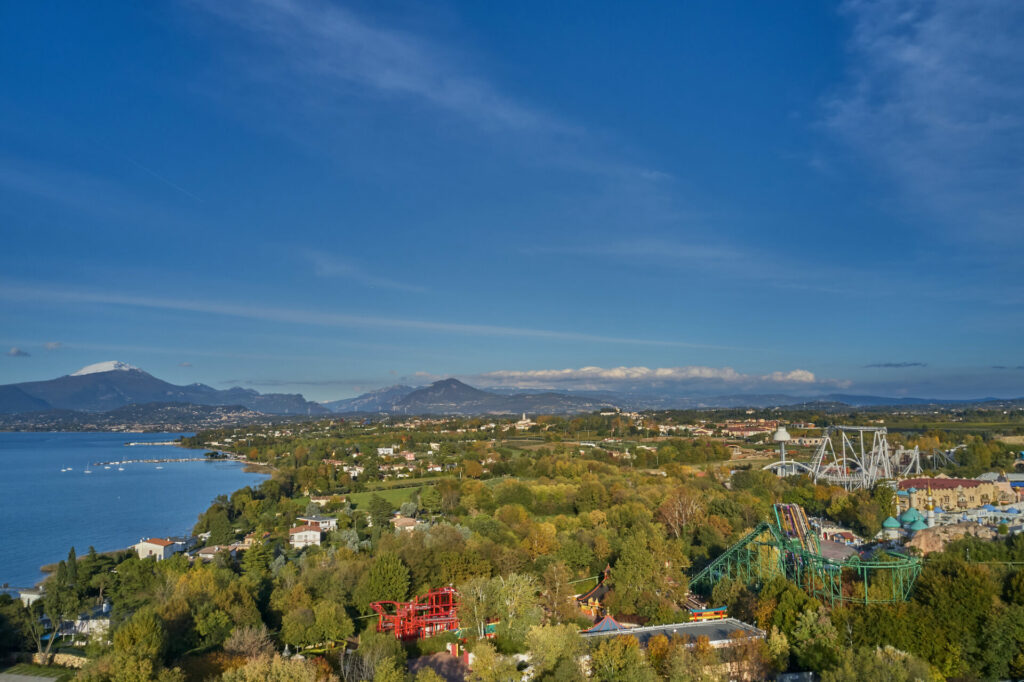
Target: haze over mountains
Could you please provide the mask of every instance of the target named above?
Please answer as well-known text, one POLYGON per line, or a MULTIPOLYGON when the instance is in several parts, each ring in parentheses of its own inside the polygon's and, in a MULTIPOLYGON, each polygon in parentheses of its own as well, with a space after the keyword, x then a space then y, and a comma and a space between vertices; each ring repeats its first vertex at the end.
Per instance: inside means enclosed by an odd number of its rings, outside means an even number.
POLYGON ((562 414, 586 413, 610 408, 633 409, 685 409, 814 405, 835 405, 857 407, 975 404, 994 401, 990 399, 955 401, 838 394, 799 396, 777 394, 702 396, 686 395, 684 387, 653 387, 648 390, 598 391, 556 391, 505 387, 483 390, 449 377, 424 387, 396 385, 372 391, 354 398, 318 403, 307 400, 300 394, 263 393, 238 387, 219 390, 198 382, 184 387, 163 381, 142 370, 122 362, 102 362, 56 379, 0 385, 0 415, 36 415, 35 422, 77 422, 68 413, 104 414, 104 424, 127 416, 139 422, 148 417, 166 419, 170 409, 183 416, 200 415, 205 419, 217 419, 223 414, 212 408, 232 408, 232 415, 312 417, 333 414, 453 415, 562 414), (212 409, 190 410, 189 406, 212 409), (126 407, 139 408, 125 412, 126 407))

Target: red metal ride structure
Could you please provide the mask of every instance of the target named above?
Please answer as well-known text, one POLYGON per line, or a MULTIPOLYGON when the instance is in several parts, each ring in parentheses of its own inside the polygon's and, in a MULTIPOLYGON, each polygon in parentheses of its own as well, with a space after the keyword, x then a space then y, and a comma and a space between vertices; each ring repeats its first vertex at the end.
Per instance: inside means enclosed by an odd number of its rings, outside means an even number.
POLYGON ((427 594, 408 602, 384 601, 373 602, 369 605, 378 615, 377 632, 393 632, 396 638, 401 640, 420 639, 444 632, 459 629, 457 610, 460 605, 458 592, 453 587, 443 587, 438 589, 430 590, 427 594))

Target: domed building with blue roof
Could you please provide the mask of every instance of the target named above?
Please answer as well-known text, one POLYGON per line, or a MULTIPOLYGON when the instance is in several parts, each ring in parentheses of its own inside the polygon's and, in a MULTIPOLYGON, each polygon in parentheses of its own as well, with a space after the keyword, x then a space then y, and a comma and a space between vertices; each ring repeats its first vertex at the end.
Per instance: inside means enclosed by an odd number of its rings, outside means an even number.
POLYGON ((899 515, 900 524, 906 527, 917 521, 923 521, 923 517, 919 511, 915 507, 911 507, 899 515))

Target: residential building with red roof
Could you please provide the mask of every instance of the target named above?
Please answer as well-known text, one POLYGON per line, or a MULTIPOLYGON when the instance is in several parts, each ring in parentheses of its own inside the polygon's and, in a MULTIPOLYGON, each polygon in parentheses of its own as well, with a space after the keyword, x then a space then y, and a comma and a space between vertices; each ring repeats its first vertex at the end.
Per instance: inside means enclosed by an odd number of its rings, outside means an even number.
POLYGON ((319 527, 311 525, 301 525, 289 529, 289 540, 290 544, 293 548, 300 549, 313 545, 319 546, 321 543, 321 532, 319 527))

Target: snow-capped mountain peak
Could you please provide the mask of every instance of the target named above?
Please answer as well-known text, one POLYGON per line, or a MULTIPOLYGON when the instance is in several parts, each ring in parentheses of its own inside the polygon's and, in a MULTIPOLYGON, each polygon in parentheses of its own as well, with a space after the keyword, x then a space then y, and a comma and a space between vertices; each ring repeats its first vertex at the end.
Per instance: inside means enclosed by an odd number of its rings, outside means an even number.
POLYGON ((139 370, 139 368, 120 361, 106 361, 86 366, 75 372, 70 376, 82 376, 92 374, 114 371, 124 371, 139 370))

